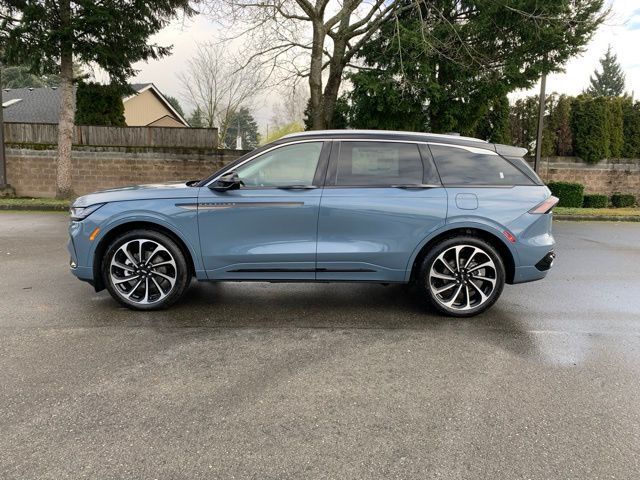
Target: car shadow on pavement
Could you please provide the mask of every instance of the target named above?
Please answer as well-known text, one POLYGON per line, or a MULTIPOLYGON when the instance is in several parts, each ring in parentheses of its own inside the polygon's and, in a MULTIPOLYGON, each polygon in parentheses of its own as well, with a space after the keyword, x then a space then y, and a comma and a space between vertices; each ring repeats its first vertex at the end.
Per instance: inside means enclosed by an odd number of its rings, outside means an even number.
POLYGON ((155 328, 264 329, 396 330, 459 333, 520 356, 532 354, 536 351, 535 337, 527 331, 526 325, 500 306, 500 301, 485 313, 475 317, 464 319, 445 317, 434 310, 413 290, 402 285, 357 284, 345 283, 298 284, 276 283, 193 283, 181 301, 166 311, 134 314, 144 316, 155 328))

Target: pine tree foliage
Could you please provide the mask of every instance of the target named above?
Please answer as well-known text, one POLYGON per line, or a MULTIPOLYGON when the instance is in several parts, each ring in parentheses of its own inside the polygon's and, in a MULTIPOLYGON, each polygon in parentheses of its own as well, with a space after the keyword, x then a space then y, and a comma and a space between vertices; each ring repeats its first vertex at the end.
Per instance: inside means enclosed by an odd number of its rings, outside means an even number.
POLYGON ((403 1, 407 4, 396 17, 384 23, 377 34, 363 46, 358 55, 361 69, 350 77, 353 87, 350 98, 352 104, 351 119, 354 126, 474 134, 478 124, 492 109, 493 103, 515 89, 531 87, 543 73, 560 71, 567 60, 582 51, 603 19, 603 0, 542 0, 517 2, 518 8, 511 7, 513 2, 477 0, 432 0, 428 2, 403 1))
POLYGON ((185 117, 183 109, 179 101, 176 97, 165 95, 166 100, 171 104, 171 105, 183 118, 185 117))
POLYGON ((225 133, 224 144, 225 148, 236 149, 236 142, 238 135, 242 140, 242 149, 252 149, 258 146, 258 127, 254 118, 249 109, 243 106, 238 110, 230 115, 228 128, 225 133))
POLYGON ((590 85, 584 93, 593 96, 620 96, 624 94, 625 86, 625 76, 615 54, 611 51, 611 46, 609 46, 605 55, 600 61, 600 65, 601 71, 595 70, 593 74, 590 78, 590 85))
POLYGON ((126 126, 122 96, 128 90, 118 85, 103 85, 96 83, 90 83, 80 82, 77 87, 76 94, 76 102, 75 125, 123 126, 126 126))
POLYGON ((193 128, 204 128, 203 113, 200 107, 196 107, 190 116, 189 115, 188 121, 189 125, 193 128))

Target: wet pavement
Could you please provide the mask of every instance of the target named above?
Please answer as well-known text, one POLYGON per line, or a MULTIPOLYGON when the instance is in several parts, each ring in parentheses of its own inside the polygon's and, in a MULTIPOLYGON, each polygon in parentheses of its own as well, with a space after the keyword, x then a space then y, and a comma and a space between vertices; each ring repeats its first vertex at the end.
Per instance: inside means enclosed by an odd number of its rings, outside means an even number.
POLYGON ((76 280, 67 270, 66 215, 0 212, 0 478, 172 478, 270 478, 636 479, 640 471, 640 225, 619 223, 555 223, 559 260, 545 281, 507 287, 498 303, 482 316, 462 321, 440 317, 400 286, 341 284, 193 284, 183 302, 165 312, 139 313, 120 308, 110 296, 76 280))

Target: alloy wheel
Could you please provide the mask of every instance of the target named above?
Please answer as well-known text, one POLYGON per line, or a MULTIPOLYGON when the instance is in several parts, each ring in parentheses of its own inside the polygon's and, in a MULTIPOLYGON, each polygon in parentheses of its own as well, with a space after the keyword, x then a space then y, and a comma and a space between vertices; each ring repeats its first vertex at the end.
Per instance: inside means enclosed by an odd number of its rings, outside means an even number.
POLYGON ((428 277, 429 286, 436 301, 446 308, 461 311, 476 309, 488 301, 495 289, 498 278, 497 268, 491 256, 483 249, 473 245, 462 244, 453 246, 443 251, 432 263, 428 277))
POLYGON ((110 278, 116 292, 124 299, 142 305, 146 305, 160 302, 170 294, 174 288, 178 276, 176 262, 169 250, 155 240, 138 238, 126 242, 118 248, 112 257, 109 269, 110 278))

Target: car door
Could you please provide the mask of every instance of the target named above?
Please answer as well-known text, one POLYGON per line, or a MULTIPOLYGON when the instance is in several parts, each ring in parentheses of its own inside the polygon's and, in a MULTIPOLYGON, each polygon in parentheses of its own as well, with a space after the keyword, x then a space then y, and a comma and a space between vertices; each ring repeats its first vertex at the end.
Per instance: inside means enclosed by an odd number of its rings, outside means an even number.
POLYGON ((423 239, 446 222, 447 193, 441 185, 426 145, 410 142, 386 140, 345 140, 334 143, 324 191, 321 201, 318 226, 317 280, 405 281, 411 255, 423 239))
POLYGON ((232 168, 243 182, 242 188, 222 192, 214 190, 215 178, 208 187, 201 187, 198 202, 198 219, 202 258, 209 279, 240 279, 311 280, 315 278, 317 223, 322 184, 331 143, 316 140, 292 142, 276 146, 232 168))

